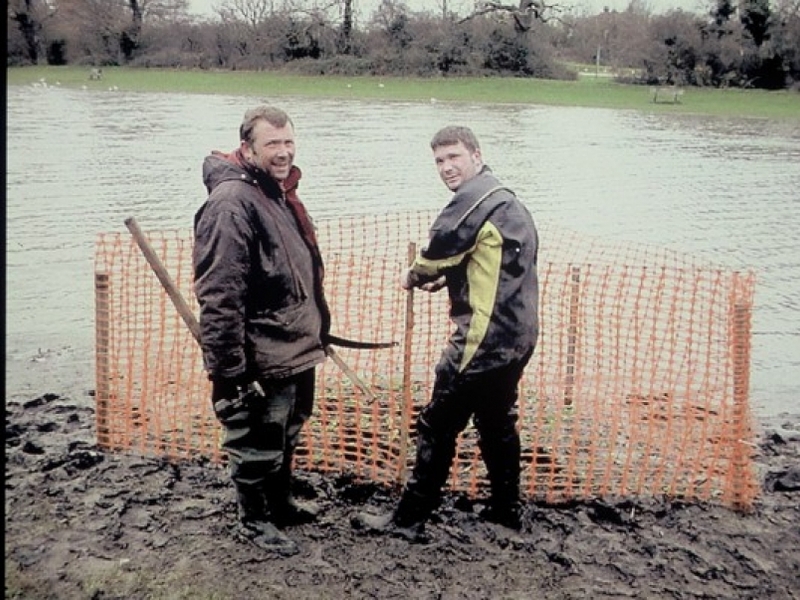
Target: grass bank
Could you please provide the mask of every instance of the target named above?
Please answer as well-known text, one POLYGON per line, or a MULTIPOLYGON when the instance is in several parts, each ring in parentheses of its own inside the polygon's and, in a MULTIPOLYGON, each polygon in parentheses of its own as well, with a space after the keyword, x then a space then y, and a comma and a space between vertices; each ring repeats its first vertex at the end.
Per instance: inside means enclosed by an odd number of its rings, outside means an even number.
POLYGON ((679 104, 653 103, 650 87, 618 84, 606 78, 581 77, 578 81, 560 81, 514 78, 406 78, 372 77, 307 76, 270 72, 216 71, 119 68, 104 68, 101 81, 88 80, 89 69, 84 67, 25 67, 7 69, 7 85, 41 85, 42 79, 47 85, 104 90, 245 95, 269 98, 291 96, 352 99, 428 102, 511 103, 627 109, 661 113, 675 113, 779 119, 800 119, 800 93, 787 91, 771 92, 756 90, 686 88, 679 104))

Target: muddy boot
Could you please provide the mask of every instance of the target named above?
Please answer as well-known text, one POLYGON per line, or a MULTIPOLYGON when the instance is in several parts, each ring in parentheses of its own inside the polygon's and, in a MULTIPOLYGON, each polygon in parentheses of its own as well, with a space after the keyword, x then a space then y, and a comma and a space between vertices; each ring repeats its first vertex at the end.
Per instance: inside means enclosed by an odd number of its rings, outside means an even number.
POLYGON ((271 521, 279 527, 283 527, 310 523, 315 521, 320 511, 319 507, 316 503, 300 501, 294 497, 291 490, 292 486, 292 463, 293 451, 287 451, 280 470, 268 484, 271 491, 268 495, 268 509, 271 521))
POLYGON ((480 512, 480 518, 486 521, 501 525, 519 532, 522 528, 521 515, 521 507, 519 502, 508 501, 510 502, 492 502, 480 512))
POLYGON ((310 523, 315 521, 320 511, 319 506, 313 502, 304 502, 298 500, 290 493, 277 500, 270 502, 269 508, 271 521, 279 527, 283 527, 310 523))
POLYGON ((360 511, 351 521, 354 528, 377 533, 388 533, 412 542, 419 542, 424 540, 424 526, 432 511, 432 503, 412 492, 405 491, 396 509, 392 511, 377 515, 360 511))
POLYGON ((297 545, 280 531, 275 525, 268 520, 265 511, 265 505, 263 493, 259 490, 245 489, 238 485, 237 496, 239 511, 239 522, 237 528, 238 535, 266 552, 273 552, 282 556, 290 556, 298 553, 297 545))
POLYGON ((480 514, 481 519, 518 531, 522 529, 519 485, 520 475, 520 447, 519 436, 512 423, 497 431, 495 435, 481 435, 479 446, 488 472, 491 492, 489 504, 480 514))

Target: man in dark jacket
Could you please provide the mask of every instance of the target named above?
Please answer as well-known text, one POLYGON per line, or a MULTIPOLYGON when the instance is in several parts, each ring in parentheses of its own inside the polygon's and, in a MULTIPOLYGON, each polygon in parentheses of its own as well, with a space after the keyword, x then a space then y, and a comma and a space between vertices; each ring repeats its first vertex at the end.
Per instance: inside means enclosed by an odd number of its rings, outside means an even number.
POLYGON ((196 295, 199 303, 201 336, 205 367, 213 383, 212 401, 216 416, 225 428, 223 447, 228 456, 231 478, 236 489, 239 511, 239 532, 260 547, 283 554, 297 553, 297 547, 280 529, 288 525, 314 520, 316 507, 298 502, 290 492, 292 460, 301 429, 313 411, 315 367, 325 359, 322 337, 327 334, 330 318, 322 287, 323 267, 312 224, 296 192, 302 172, 294 165, 295 143, 293 123, 284 111, 266 105, 246 112, 240 128, 240 147, 230 154, 214 152, 204 160, 203 179, 210 196, 195 216, 193 259, 196 295))
POLYGON ((484 519, 520 530, 520 441, 516 425, 517 388, 520 378, 534 350, 538 334, 537 232, 530 213, 509 189, 501 185, 482 160, 480 148, 472 131, 465 127, 445 127, 434 136, 431 145, 441 179, 455 195, 437 217, 430 230, 429 242, 400 281, 403 288, 419 287, 431 293, 447 285, 450 301, 450 318, 456 326, 436 368, 432 398, 418 416, 416 462, 396 510, 384 515, 359 514, 354 521, 356 526, 379 531, 390 530, 416 539, 432 511, 437 507, 453 461, 457 438, 472 417, 479 435, 479 447, 487 469, 491 495, 484 519))

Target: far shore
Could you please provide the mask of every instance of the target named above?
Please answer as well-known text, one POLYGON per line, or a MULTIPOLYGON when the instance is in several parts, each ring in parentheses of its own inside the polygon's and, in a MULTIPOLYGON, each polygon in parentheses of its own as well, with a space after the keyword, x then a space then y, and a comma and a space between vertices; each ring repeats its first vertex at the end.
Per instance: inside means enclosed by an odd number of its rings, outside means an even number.
POLYGON ((28 85, 44 89, 54 87, 109 92, 194 93, 205 94, 250 95, 268 98, 293 96, 374 101, 393 101, 433 103, 450 102, 489 104, 518 104, 585 107, 643 111, 658 114, 677 114, 785 120, 800 120, 800 93, 793 91, 774 91, 684 87, 674 93, 641 85, 620 84, 607 77, 580 76, 577 81, 561 81, 526 78, 498 77, 474 78, 439 77, 431 78, 308 76, 282 72, 161 69, 118 67, 103 67, 100 75, 90 67, 63 66, 7 67, 7 86, 28 85))

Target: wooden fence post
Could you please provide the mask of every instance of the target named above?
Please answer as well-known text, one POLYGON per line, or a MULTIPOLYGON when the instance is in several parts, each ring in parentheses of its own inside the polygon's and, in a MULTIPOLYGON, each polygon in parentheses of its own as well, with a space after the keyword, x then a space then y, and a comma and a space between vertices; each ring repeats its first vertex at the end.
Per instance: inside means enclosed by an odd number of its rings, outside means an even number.
MULTIPOLYGON (((401 416, 400 435, 400 448, 398 469, 396 483, 401 486, 404 482, 408 456, 408 450, 410 434, 411 415, 413 411, 414 400, 413 395, 413 384, 411 375, 412 363, 414 316, 414 288, 410 287, 406 295, 406 307, 403 352, 403 404, 401 416)), ((416 257, 416 245, 413 241, 408 244, 408 265, 412 265, 416 257)))
MULTIPOLYGON (((734 303, 732 316, 733 320, 731 347, 733 370, 733 417, 731 442, 733 446, 732 453, 732 476, 730 480, 730 496, 733 507, 740 510, 749 509, 751 503, 749 461, 747 445, 750 430, 749 423, 749 395, 751 336, 751 306, 737 300, 734 303)), ((737 287, 739 273, 734 273, 734 286, 737 287)))
POLYGON ((568 319, 568 329, 565 386, 564 393, 564 404, 568 406, 572 405, 574 397, 574 390, 576 363, 580 292, 580 268, 576 266, 571 266, 571 276, 568 319))
POLYGON ((110 398, 110 362, 109 358, 110 342, 109 275, 103 272, 95 272, 95 323, 96 335, 95 348, 96 382, 95 400, 97 445, 101 448, 110 448, 110 437, 108 413, 110 398))

